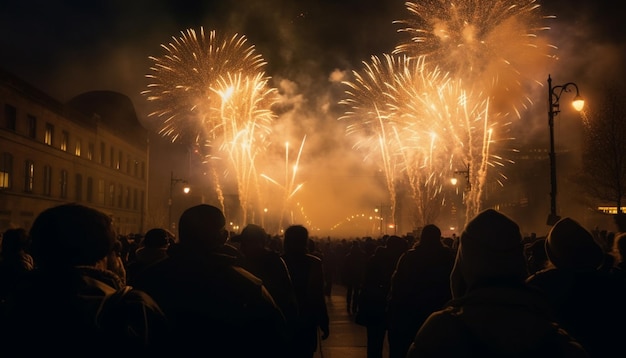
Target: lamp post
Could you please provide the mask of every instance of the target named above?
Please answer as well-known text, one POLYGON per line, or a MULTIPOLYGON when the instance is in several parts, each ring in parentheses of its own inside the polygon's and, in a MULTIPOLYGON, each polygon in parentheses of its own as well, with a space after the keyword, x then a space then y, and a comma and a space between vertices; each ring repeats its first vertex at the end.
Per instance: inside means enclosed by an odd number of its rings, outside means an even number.
POLYGON ((375 208, 374 211, 378 214, 379 228, 379 233, 382 238, 383 235, 383 228, 385 224, 384 222, 383 215, 383 205, 381 202, 380 206, 375 208))
POLYGON ((547 219, 547 225, 554 225, 561 217, 557 214, 556 203, 557 190, 556 167, 556 160, 554 140, 554 119, 557 114, 560 113, 559 102, 561 96, 563 92, 571 92, 574 87, 576 94, 572 103, 575 110, 581 111, 584 106, 584 101, 580 95, 578 87, 575 83, 569 82, 563 85, 552 86, 552 80, 549 74, 547 81, 548 83, 548 119, 550 139, 550 151, 549 155, 550 163, 550 170, 551 190, 550 194, 551 204, 550 213, 547 219))
POLYGON ((171 173, 170 182, 168 206, 168 222, 169 230, 174 231, 174 224, 172 221, 172 202, 173 190, 176 184, 180 183, 184 183, 183 191, 186 195, 190 192, 190 188, 187 184, 186 180, 178 178, 174 178, 173 171, 171 173))

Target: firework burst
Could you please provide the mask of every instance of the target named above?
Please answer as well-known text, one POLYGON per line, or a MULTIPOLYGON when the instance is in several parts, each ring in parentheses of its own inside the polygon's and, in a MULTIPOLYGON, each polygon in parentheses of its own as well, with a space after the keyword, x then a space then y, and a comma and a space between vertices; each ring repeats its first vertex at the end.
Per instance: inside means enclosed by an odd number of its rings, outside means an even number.
POLYGON ((145 76, 152 81, 142 93, 157 109, 148 115, 160 123, 159 133, 173 141, 186 140, 197 143, 216 136, 213 132, 222 122, 219 111, 222 107, 219 84, 230 75, 242 74, 248 76, 256 76, 266 63, 260 55, 256 54, 254 46, 248 45, 244 35, 223 36, 211 30, 207 37, 202 27, 199 33, 192 29, 181 32, 181 37, 173 37, 170 43, 160 45, 165 52, 161 57, 149 57, 153 62, 150 73, 145 76))
POLYGON ((399 31, 410 35, 410 41, 398 45, 393 53, 405 54, 411 57, 426 56, 427 60, 457 78, 462 78, 466 84, 471 84, 488 95, 506 111, 511 107, 519 118, 520 112, 533 103, 529 95, 529 83, 541 84, 538 79, 546 65, 555 58, 554 48, 542 34, 550 28, 543 23, 552 16, 541 16, 540 5, 534 0, 463 0, 452 2, 444 0, 426 0, 417 2, 407 2, 406 6, 411 16, 405 20, 395 21, 403 26, 399 31))
MULTIPOLYGON (((169 44, 160 46, 167 52, 162 57, 149 57, 154 63, 147 77, 152 81, 142 93, 158 108, 149 115, 160 123, 159 133, 173 141, 184 141, 195 146, 208 147, 206 158, 223 157, 228 164, 225 173, 234 172, 244 223, 252 200, 251 192, 259 192, 255 164, 257 157, 266 149, 274 115, 270 108, 278 98, 275 89, 269 87, 268 79, 262 70, 265 63, 262 57, 255 53, 254 46, 248 46, 245 36, 220 36, 212 30, 207 37, 202 27, 198 33, 191 29, 181 33, 180 37, 173 37, 169 44)), ((220 192, 222 184, 216 179, 216 191, 220 192)))
POLYGON ((467 198, 467 214, 472 215, 480 209, 480 200, 488 167, 500 166, 504 160, 490 154, 494 131, 504 134, 507 126, 497 122, 498 116, 489 117, 489 100, 481 93, 474 93, 463 88, 461 81, 455 80, 437 68, 428 68, 423 57, 414 59, 404 56, 385 55, 381 58, 373 55, 371 63, 365 63, 362 72, 353 71, 354 81, 345 83, 348 87, 347 98, 340 102, 349 108, 340 119, 348 121, 347 133, 358 138, 355 147, 378 159, 384 170, 394 218, 396 201, 396 185, 405 180, 411 189, 413 199, 417 206, 419 224, 431 223, 436 214, 436 209, 444 199, 442 189, 446 181, 453 176, 455 167, 469 162, 469 180, 474 189, 467 198))

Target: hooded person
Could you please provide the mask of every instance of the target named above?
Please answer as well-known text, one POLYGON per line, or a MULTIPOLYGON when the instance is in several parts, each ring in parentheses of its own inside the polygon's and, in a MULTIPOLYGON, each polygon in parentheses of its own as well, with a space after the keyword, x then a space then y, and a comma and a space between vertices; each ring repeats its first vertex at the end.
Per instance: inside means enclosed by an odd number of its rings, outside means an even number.
POLYGON ((567 217, 562 219, 553 226, 545 242, 545 250, 548 258, 554 267, 569 270, 592 271, 597 270, 603 263, 605 256, 601 246, 597 243, 592 234, 573 219, 567 217))
POLYGON ((493 209, 488 209, 481 212, 469 221, 461 235, 454 266, 450 275, 450 285, 452 300, 442 309, 431 314, 421 327, 409 349, 407 357, 440 357, 444 356, 465 357, 501 357, 505 356, 526 357, 587 357, 585 350, 563 330, 551 320, 547 304, 538 291, 527 286, 524 282, 528 274, 522 238, 518 225, 507 216, 493 209))
POLYGON ((469 222, 461 235, 455 263, 451 276, 451 289, 453 298, 462 297, 470 289, 494 282, 522 282, 529 276, 521 233, 518 225, 509 218, 497 211, 489 209, 482 212, 469 222))
POLYGON ((545 241, 545 251, 550 263, 546 269, 539 271, 528 278, 527 283, 543 292, 548 301, 558 323, 582 344, 592 357, 607 357, 622 349, 622 340, 626 333, 626 325, 613 323, 626 321, 626 288, 621 275, 615 275, 612 271, 600 269, 604 264, 605 252, 589 231, 574 219, 567 217, 558 221, 551 229, 545 241))

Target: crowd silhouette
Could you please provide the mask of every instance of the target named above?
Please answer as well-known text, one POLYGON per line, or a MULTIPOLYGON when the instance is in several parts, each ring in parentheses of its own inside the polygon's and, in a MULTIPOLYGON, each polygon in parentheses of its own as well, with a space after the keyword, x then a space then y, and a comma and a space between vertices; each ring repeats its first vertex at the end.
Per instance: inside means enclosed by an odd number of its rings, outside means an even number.
POLYGON ((72 203, 52 207, 39 214, 30 228, 10 228, 2 233, 0 260, 0 343, 4 356, 34 357, 49 356, 122 357, 261 357, 310 358, 321 353, 320 342, 332 335, 327 302, 335 285, 344 285, 346 312, 353 322, 366 328, 367 358, 444 357, 602 357, 623 356, 626 330, 626 232, 588 229, 572 218, 563 218, 550 228, 546 236, 523 237, 514 219, 489 208, 470 219, 459 236, 443 237, 438 226, 428 223, 414 236, 385 235, 378 238, 311 238, 305 225, 289 225, 282 235, 270 236, 261 225, 249 224, 239 233, 228 233, 224 214, 217 207, 204 204, 187 208, 179 219, 178 234, 156 226, 144 234, 116 235, 110 217, 92 208, 72 203))

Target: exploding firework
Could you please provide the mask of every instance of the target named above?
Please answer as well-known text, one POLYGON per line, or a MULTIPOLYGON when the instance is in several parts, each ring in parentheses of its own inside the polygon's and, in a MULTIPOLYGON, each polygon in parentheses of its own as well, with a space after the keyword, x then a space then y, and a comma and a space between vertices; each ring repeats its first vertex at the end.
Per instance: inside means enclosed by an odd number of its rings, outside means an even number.
MULTIPOLYGON (((258 187, 255 160, 265 149, 274 116, 269 107, 277 100, 276 90, 268 86, 268 79, 262 70, 265 63, 262 57, 255 53, 254 46, 248 46, 245 36, 220 36, 213 30, 206 36, 202 27, 198 33, 192 29, 182 32, 180 37, 172 37, 172 42, 161 46, 166 52, 162 57, 149 57, 154 63, 146 77, 152 81, 142 93, 158 108, 149 115, 157 121, 160 126, 159 133, 173 141, 184 141, 194 146, 209 147, 207 158, 224 157, 228 163, 227 172, 234 171, 244 223, 252 199, 250 193, 258 187)), ((218 197, 223 198, 221 182, 215 180, 218 197)))
POLYGON ((444 0, 428 0, 416 2, 407 2, 406 6, 411 16, 407 19, 395 22, 405 26, 398 31, 406 33, 410 36, 410 41, 398 45, 393 53, 407 55, 411 57, 426 56, 428 62, 433 63, 456 78, 461 78, 467 84, 471 83, 478 90, 486 93, 501 106, 502 110, 508 112, 511 107, 519 118, 520 111, 531 105, 532 101, 528 94, 530 90, 529 84, 539 84, 538 75, 544 76, 544 68, 554 57, 554 48, 543 35, 550 28, 543 23, 552 16, 541 16, 540 5, 534 0, 463 0, 452 2, 444 0))
POLYGON ((165 50, 165 54, 159 57, 149 57, 154 63, 146 77, 152 81, 142 93, 157 109, 148 115, 155 119, 161 127, 159 133, 173 141, 188 140, 197 143, 219 135, 214 132, 221 124, 220 110, 222 105, 220 82, 229 76, 240 74, 253 77, 261 71, 265 63, 262 57, 255 53, 254 46, 248 46, 246 37, 242 35, 220 36, 212 30, 207 37, 202 27, 198 33, 191 28, 181 33, 181 37, 172 37, 172 42, 160 46, 165 50))
POLYGON ((391 201, 392 217, 396 217, 395 212, 397 185, 403 181, 409 185, 418 213, 418 224, 423 225, 433 220, 444 196, 442 189, 446 181, 453 176, 457 166, 468 163, 468 181, 473 189, 466 198, 467 215, 472 215, 480 211, 480 200, 488 167, 503 165, 503 159, 490 154, 495 130, 502 135, 506 132, 506 125, 498 122, 498 116, 489 116, 489 100, 480 93, 474 93, 463 88, 461 81, 455 80, 435 67, 427 66, 423 57, 414 59, 404 56, 385 55, 381 58, 373 55, 371 63, 366 63, 362 73, 354 71, 354 82, 344 82, 348 86, 347 97, 341 103, 350 107, 340 119, 348 121, 347 134, 358 137, 355 147, 374 157, 382 164, 391 201))

